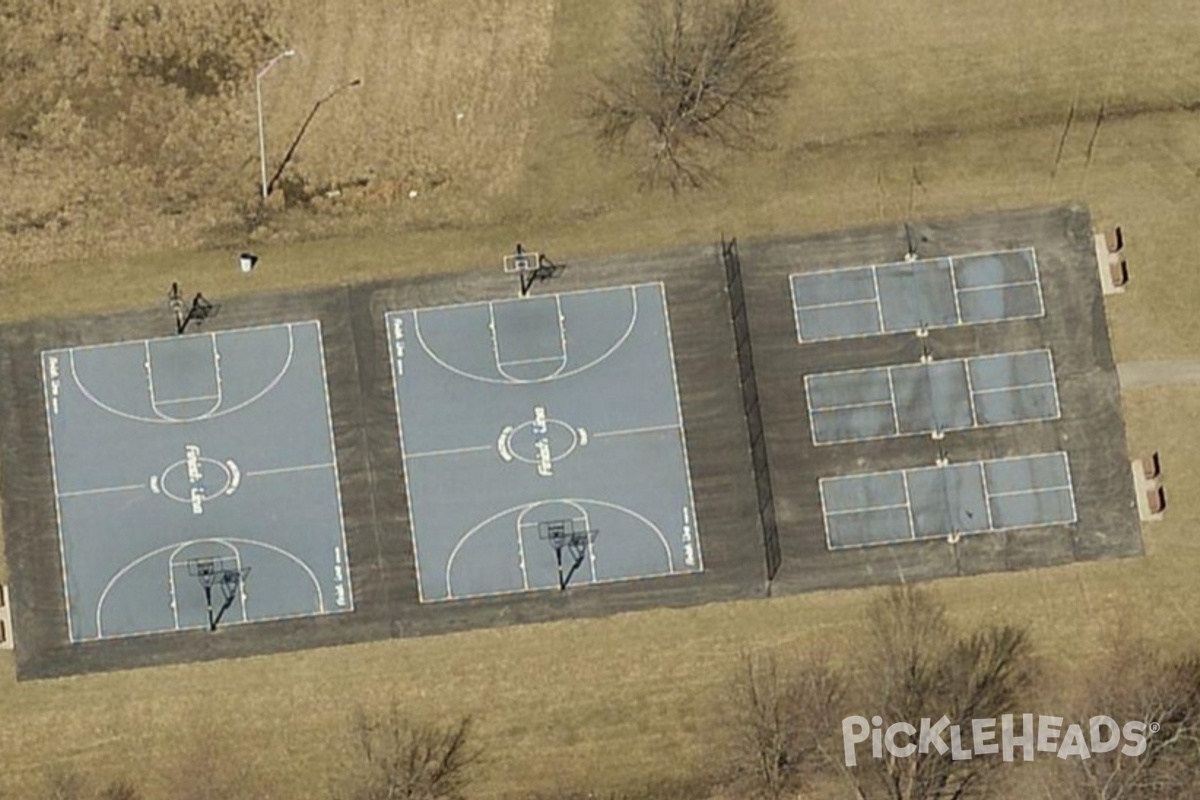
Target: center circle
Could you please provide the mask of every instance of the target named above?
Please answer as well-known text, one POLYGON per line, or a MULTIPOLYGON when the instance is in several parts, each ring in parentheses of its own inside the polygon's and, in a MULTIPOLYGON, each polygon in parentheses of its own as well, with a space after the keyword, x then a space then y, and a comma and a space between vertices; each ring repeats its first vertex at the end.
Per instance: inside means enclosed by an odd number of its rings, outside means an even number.
POLYGON ((526 421, 512 430, 508 439, 508 450, 516 460, 529 464, 539 463, 539 447, 545 449, 549 454, 549 460, 553 463, 569 456, 578 446, 578 434, 574 428, 559 420, 547 419, 544 430, 538 427, 534 421, 526 421))
POLYGON ((180 460, 170 465, 164 470, 159 479, 159 486, 163 495, 176 502, 191 504, 193 490, 198 489, 204 499, 209 500, 224 493, 230 486, 232 477, 228 466, 222 462, 211 458, 201 456, 196 460, 200 468, 200 475, 198 480, 193 481, 189 475, 186 460, 180 460))

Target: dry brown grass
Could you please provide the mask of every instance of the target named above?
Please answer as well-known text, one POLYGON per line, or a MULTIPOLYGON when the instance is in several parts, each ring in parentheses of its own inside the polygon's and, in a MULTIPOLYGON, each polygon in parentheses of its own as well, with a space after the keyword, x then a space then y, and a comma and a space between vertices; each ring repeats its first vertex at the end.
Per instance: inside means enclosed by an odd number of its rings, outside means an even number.
POLYGON ((0 38, 16 43, 0 62, 7 75, 0 92, 0 163, 9 179, 0 211, 0 252, 7 256, 0 271, 19 276, 31 267, 70 258, 199 247, 250 236, 263 240, 442 224, 451 215, 459 225, 483 215, 492 198, 513 188, 545 69, 553 4, 548 0, 461 0, 451 5, 373 0, 314 2, 278 0, 216 0, 212 2, 145 2, 141 0, 12 0, 12 9, 0 9, 0 38), (362 85, 339 93, 316 111, 265 212, 258 204, 259 169, 254 76, 261 64, 290 46, 298 54, 278 63, 262 83, 270 176, 317 102, 356 78, 362 85), (419 191, 421 203, 407 203, 407 193, 419 191))
MULTIPOLYGON (((226 231, 220 250, 174 252, 160 235, 121 240, 138 254, 54 263, 4 272, 2 318, 156 302, 172 277, 214 296, 439 269, 493 267, 498 254, 520 238, 561 258, 712 239, 722 230, 745 237, 1066 201, 1086 202, 1100 221, 1125 224, 1134 283, 1108 306, 1118 359, 1196 356, 1200 339, 1191 274, 1200 243, 1200 120, 1181 108, 1200 100, 1195 60, 1200 21, 1183 1, 1157 0, 1130 6, 1106 0, 854 2, 819 0, 790 4, 800 38, 802 83, 773 152, 727 164, 725 191, 682 197, 632 194, 623 165, 600 162, 570 117, 580 89, 620 35, 621 15, 602 3, 455 2, 427 12, 374 0, 304 4, 278 11, 308 57, 271 75, 272 117, 304 113, 313 93, 364 70, 369 92, 404 83, 417 56, 429 84, 339 102, 347 124, 311 139, 340 153, 319 165, 315 147, 300 164, 318 177, 363 168, 386 103, 422 96, 387 119, 429 136, 414 140, 427 163, 452 165, 451 189, 390 206, 278 213, 254 242, 265 262, 250 282, 235 276, 229 250, 249 240, 226 231), (469 152, 458 152, 445 127, 462 91, 493 116, 494 133, 472 129, 469 152), (524 59, 499 76, 480 53, 507 54, 510 35, 542 48, 546 66, 524 59), (425 37, 391 43, 412 31, 402 15, 427 13, 425 37), (1100 103, 1109 114, 1087 156, 1100 103), (316 231, 341 237, 286 244, 316 231), (449 47, 472 30, 480 44, 449 47)), ((9 669, 0 678, 2 786, 20 792, 47 762, 65 761, 107 772, 122 764, 159 790, 199 716, 220 716, 232 741, 252 744, 260 778, 279 797, 316 795, 335 759, 329 745, 355 705, 393 696, 420 715, 476 714, 482 739, 496 757, 482 776, 482 794, 566 785, 604 789, 644 779, 687 776, 711 759, 721 721, 711 696, 742 649, 822 642, 833 649, 852 640, 855 619, 873 593, 863 590, 376 644, 225 663, 174 667, 17 686, 9 669)), ((1172 649, 1200 640, 1198 504, 1184 489, 1200 481, 1200 391, 1173 388, 1125 393, 1131 449, 1161 448, 1171 506, 1166 522, 1147 528, 1145 559, 940 582, 936 587, 960 620, 1001 619, 1032 624, 1036 642, 1062 685, 1081 673, 1114 629, 1133 629, 1172 649)), ((401 136, 383 148, 395 169, 408 164, 401 136)), ((238 141, 252 154, 252 127, 238 141)))

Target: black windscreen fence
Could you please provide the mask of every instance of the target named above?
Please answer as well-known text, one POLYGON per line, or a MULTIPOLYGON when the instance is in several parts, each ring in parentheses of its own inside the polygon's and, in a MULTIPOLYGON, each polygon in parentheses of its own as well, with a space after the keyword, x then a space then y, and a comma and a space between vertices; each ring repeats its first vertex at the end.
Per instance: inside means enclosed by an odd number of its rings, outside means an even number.
POLYGON ((749 323, 736 238, 726 242, 723 237, 720 244, 734 329, 745 417, 747 424, 763 534, 768 579, 773 580, 780 565, 781 557, 769 466, 752 351, 749 323))

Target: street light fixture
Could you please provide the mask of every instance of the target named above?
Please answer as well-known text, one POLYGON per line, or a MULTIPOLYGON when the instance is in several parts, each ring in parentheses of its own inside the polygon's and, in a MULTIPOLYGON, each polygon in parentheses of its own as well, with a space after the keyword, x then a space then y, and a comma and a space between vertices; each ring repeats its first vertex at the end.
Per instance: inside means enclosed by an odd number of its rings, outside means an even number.
POLYGON ((269 60, 256 75, 256 91, 258 128, 260 151, 261 191, 263 200, 267 198, 268 192, 264 121, 262 99, 261 82, 264 77, 281 59, 294 56, 296 50, 289 48, 269 60))

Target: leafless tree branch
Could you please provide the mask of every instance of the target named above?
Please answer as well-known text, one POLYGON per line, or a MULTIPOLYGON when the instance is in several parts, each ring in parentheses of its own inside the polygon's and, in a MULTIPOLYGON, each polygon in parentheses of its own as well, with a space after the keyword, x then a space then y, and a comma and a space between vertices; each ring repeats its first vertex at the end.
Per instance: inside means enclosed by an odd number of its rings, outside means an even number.
POLYGON ((1158 724, 1158 731, 1146 735, 1146 751, 1138 756, 1128 756, 1117 749, 1063 762, 1061 796, 1084 800, 1150 800, 1156 798, 1197 796, 1200 791, 1200 653, 1172 659, 1165 658, 1137 639, 1115 646, 1111 657, 1098 671, 1099 677, 1088 686, 1085 712, 1077 716, 1085 731, 1092 715, 1105 715, 1120 725, 1130 720, 1158 724))
POLYGON ((704 186, 716 177, 708 163, 716 149, 750 149, 761 145, 764 124, 787 97, 794 79, 791 65, 792 41, 780 16, 776 0, 641 0, 631 49, 616 70, 600 78, 585 102, 584 113, 602 153, 634 147, 645 154, 640 170, 644 186, 668 185, 673 191, 704 186))
POLYGON ((732 738, 730 750, 733 756, 735 779, 750 792, 774 800, 789 796, 823 769, 828 738, 838 730, 844 701, 845 676, 824 657, 815 655, 783 662, 775 653, 744 654, 728 686, 732 738))
POLYGON ((345 780, 335 792, 335 796, 349 800, 461 800, 470 781, 472 769, 480 757, 480 751, 471 744, 471 720, 467 716, 445 726, 416 722, 405 715, 398 704, 394 703, 382 711, 359 710, 352 724, 353 754, 345 780))

